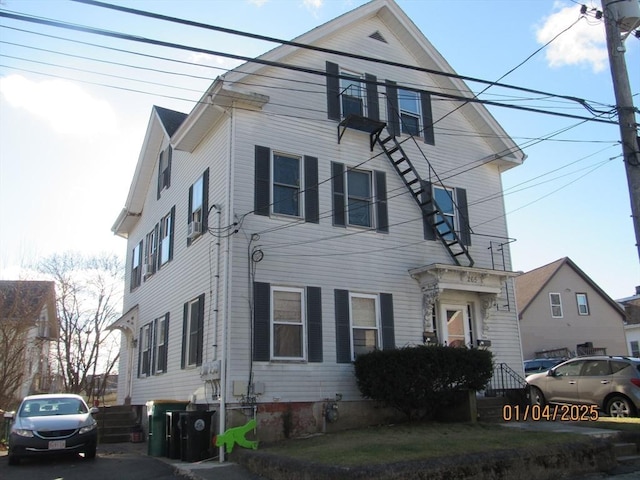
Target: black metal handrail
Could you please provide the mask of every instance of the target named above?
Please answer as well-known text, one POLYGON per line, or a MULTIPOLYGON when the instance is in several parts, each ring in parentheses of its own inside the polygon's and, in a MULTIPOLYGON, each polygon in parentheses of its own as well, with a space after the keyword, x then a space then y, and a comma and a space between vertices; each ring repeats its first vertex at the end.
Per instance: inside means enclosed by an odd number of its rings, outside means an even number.
POLYGON ((521 390, 527 388, 527 383, 523 377, 505 363, 500 363, 494 367, 493 374, 485 391, 492 396, 507 396, 507 392, 514 390, 521 390))

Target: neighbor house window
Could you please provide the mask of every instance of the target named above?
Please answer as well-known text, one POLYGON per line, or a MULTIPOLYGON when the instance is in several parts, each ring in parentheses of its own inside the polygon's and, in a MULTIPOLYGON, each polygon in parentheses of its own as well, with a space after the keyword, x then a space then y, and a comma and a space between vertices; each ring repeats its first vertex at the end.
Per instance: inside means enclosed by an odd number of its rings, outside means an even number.
POLYGON ((365 105, 366 91, 362 82, 362 77, 357 74, 343 71, 340 75, 346 78, 340 78, 340 92, 342 112, 342 117, 346 117, 351 114, 359 116, 365 116, 365 105))
POLYGON ((347 224, 367 227, 372 227, 371 209, 372 199, 372 191, 371 172, 356 170, 347 170, 347 224))
POLYGON ((301 197, 301 157, 275 153, 273 155, 273 213, 295 216, 301 216, 301 211, 300 203, 301 197))
POLYGON ((446 240, 453 240, 456 229, 456 218, 454 196, 454 190, 452 189, 438 186, 434 186, 433 191, 433 196, 439 212, 435 217, 435 224, 445 221, 446 222, 436 226, 441 236, 446 240))
POLYGON ((202 361, 203 335, 204 325, 204 294, 184 304, 183 330, 182 341, 182 367, 201 365, 202 361))
POLYGON ((563 316, 561 297, 559 293, 549 293, 551 312, 553 318, 562 318, 563 316))
POLYGON ((352 339, 352 346, 353 358, 361 354, 367 353, 376 349, 379 347, 379 313, 378 296, 365 294, 350 293, 350 312, 352 339))
POLYGON ((640 342, 638 341, 631 341, 630 344, 631 354, 633 357, 637 357, 640 358, 640 342))
POLYGON ((587 295, 586 293, 576 293, 576 298, 578 310, 578 314, 581 315, 589 315, 589 308, 588 304, 587 295))
POLYGON ((132 290, 140 286, 142 277, 142 251, 143 243, 141 240, 140 243, 135 246, 132 252, 131 271, 131 276, 130 289, 132 290))
POLYGON ((207 169, 202 176, 198 178, 190 188, 189 192, 188 227, 188 245, 190 245, 192 240, 199 236, 207 230, 208 220, 208 198, 209 170, 207 169))
POLYGON ((272 336, 273 340, 272 351, 272 358, 277 359, 303 359, 305 356, 304 341, 305 336, 305 320, 304 289, 296 288, 272 287, 272 336))
POLYGON ((420 98, 418 92, 408 90, 398 89, 398 97, 400 113, 400 124, 401 132, 414 136, 420 136, 421 130, 420 119, 421 121, 420 98))

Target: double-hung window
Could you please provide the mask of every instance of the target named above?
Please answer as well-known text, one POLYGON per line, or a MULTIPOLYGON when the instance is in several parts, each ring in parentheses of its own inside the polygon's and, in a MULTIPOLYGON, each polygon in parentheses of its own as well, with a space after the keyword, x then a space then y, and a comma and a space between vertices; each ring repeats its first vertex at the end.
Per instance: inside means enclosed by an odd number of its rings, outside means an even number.
POLYGON ((183 328, 182 341, 182 358, 181 367, 184 368, 190 366, 202 365, 203 340, 204 322, 204 302, 205 296, 203 294, 198 297, 184 304, 183 328))
POLYGON ((435 223, 438 224, 437 228, 441 235, 446 240, 453 240, 453 232, 457 230, 454 193, 453 189, 438 186, 434 186, 433 191, 434 199, 438 209, 438 212, 435 217, 435 223), (446 223, 439 223, 444 221, 446 223))
POLYGON ((402 133, 414 136, 421 136, 421 102, 418 92, 409 90, 399 89, 398 91, 398 95, 400 114, 400 128, 402 133))
POLYGON ((549 293, 551 313, 553 318, 562 318, 563 316, 561 297, 560 293, 549 293))
POLYGON ((272 192, 273 203, 272 209, 275 214, 289 215, 298 217, 301 216, 301 180, 302 176, 301 159, 300 157, 273 152, 273 194, 272 192))
POLYGON ((159 227, 159 240, 158 255, 159 259, 158 264, 158 268, 170 261, 173 257, 173 239, 174 229, 173 227, 175 215, 175 207, 173 207, 170 213, 161 219, 159 227))
POLYGON ((208 226, 208 201, 209 179, 209 169, 206 169, 202 176, 199 177, 189 189, 188 227, 188 246, 197 237, 207 230, 208 226))
POLYGON ((135 246, 132 252, 131 269, 130 290, 133 290, 139 286, 140 286, 142 278, 142 251, 143 243, 141 240, 140 243, 135 246))
POLYGON ((371 172, 358 170, 347 170, 347 221, 349 225, 368 227, 372 227, 372 177, 371 172))
POLYGON ((356 355, 367 353, 379 348, 380 342, 380 318, 378 296, 368 294, 350 293, 350 315, 351 323, 352 351, 355 359, 356 355))
POLYGON ((587 295, 586 293, 576 293, 576 300, 577 304, 578 312, 579 315, 584 316, 589 315, 589 309, 587 295))
POLYGON ((167 351, 168 333, 169 313, 168 313, 154 321, 154 374, 167 372, 167 351))
POLYGON ((634 357, 640 358, 640 342, 638 341, 630 341, 630 345, 631 355, 634 357))
POLYGON ((272 359, 303 360, 305 356, 305 320, 304 289, 279 287, 273 286, 271 290, 272 298, 272 359))
POLYGON ((366 91, 360 75, 354 73, 342 71, 341 73, 340 86, 340 91, 342 111, 342 118, 346 117, 351 114, 359 116, 365 116, 365 105, 366 91))
POLYGON ((152 346, 152 333, 151 324, 147 324, 142 327, 139 341, 140 343, 140 355, 139 376, 147 376, 151 374, 152 346))
POLYGON ((145 278, 150 276, 155 273, 156 268, 157 248, 158 242, 157 237, 158 233, 158 229, 157 224, 154 229, 147 234, 146 239, 145 252, 145 256, 143 268, 143 275, 145 278))
POLYGON ((159 199, 161 195, 162 190, 170 187, 171 167, 172 152, 172 148, 170 145, 159 153, 158 167, 157 197, 159 199))

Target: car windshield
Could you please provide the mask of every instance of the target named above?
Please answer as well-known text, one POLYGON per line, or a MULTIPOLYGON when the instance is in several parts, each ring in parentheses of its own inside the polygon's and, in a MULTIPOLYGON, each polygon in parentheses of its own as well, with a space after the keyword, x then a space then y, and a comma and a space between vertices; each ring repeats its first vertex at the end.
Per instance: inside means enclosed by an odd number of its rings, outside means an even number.
POLYGON ((86 405, 80 400, 72 398, 55 398, 41 399, 26 400, 21 407, 19 417, 37 417, 42 416, 65 415, 87 413, 88 411, 86 405))

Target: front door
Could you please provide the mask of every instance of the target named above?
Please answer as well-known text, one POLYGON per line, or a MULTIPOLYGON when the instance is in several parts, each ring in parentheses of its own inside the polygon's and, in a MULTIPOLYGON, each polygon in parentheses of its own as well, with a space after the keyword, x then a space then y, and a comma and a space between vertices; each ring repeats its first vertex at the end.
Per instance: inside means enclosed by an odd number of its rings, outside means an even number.
POLYGON ((443 344, 453 347, 458 347, 471 346, 472 342, 472 330, 470 326, 468 311, 466 306, 458 305, 441 305, 440 322, 442 328, 440 337, 443 344))

